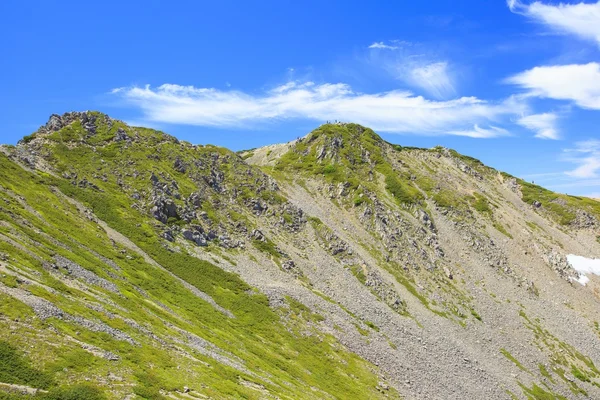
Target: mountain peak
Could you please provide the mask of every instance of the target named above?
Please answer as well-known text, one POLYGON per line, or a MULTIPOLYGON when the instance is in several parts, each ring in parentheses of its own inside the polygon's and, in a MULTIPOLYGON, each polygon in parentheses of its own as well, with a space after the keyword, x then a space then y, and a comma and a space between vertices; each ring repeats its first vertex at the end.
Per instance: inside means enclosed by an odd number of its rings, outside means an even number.
POLYGON ((167 141, 179 143, 178 139, 163 132, 152 129, 139 127, 132 127, 122 121, 115 119, 104 113, 96 111, 71 111, 61 115, 53 114, 49 117, 48 121, 32 134, 25 137, 18 143, 22 144, 37 143, 35 139, 42 139, 60 143, 68 142, 95 146, 107 144, 112 141, 122 141, 127 142, 135 140, 149 141, 149 144, 167 141))
POLYGON ((82 124, 93 123, 99 118, 113 120, 108 115, 95 111, 85 111, 81 112, 75 111, 67 112, 61 115, 57 114, 52 114, 45 125, 41 126, 38 131, 53 132, 57 131, 71 124, 76 121, 80 121, 82 124))

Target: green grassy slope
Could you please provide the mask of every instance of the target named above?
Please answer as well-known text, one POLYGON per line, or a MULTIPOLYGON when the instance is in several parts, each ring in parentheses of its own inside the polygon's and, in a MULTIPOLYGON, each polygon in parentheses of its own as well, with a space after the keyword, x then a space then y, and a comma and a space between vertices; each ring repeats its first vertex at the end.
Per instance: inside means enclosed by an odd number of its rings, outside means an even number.
POLYGON ((28 172, 0 153, 0 251, 3 255, 0 290, 0 339, 11 346, 15 358, 29 379, 13 373, 12 382, 50 390, 50 394, 62 390, 82 391, 109 398, 121 398, 132 392, 143 398, 159 398, 187 387, 214 398, 262 398, 267 392, 282 398, 379 398, 376 368, 345 350, 337 341, 313 327, 320 319, 290 303, 284 309, 271 309, 265 296, 256 292, 236 275, 188 254, 185 247, 167 248, 160 236, 169 225, 181 224, 179 217, 164 224, 154 220, 132 195, 151 196, 150 170, 164 182, 168 176, 176 183, 180 203, 200 187, 208 190, 202 204, 207 220, 190 222, 204 225, 206 230, 232 226, 231 210, 239 210, 239 219, 251 225, 246 199, 258 197, 274 206, 284 201, 262 173, 244 164, 234 153, 213 147, 193 147, 158 132, 137 128, 131 128, 97 113, 96 133, 90 136, 78 121, 56 132, 26 138, 56 169, 56 175, 28 172), (168 271, 162 270, 145 262, 143 257, 112 240, 100 225, 82 213, 63 196, 81 201, 108 225, 129 238, 168 271), (14 294, 48 300, 66 314, 104 325, 105 331, 66 316, 35 317, 35 312, 14 294), (116 286, 117 291, 69 277, 69 272, 53 267, 58 256, 68 259, 116 286), (213 298, 217 304, 234 314, 231 318, 191 292, 166 271, 178 276, 213 298), (224 209, 224 184, 238 191, 224 209), (188 165, 185 173, 174 171, 173 164, 177 158, 188 165), (197 337, 209 341, 204 352, 189 337, 197 337), (119 128, 133 140, 114 141, 119 128), (207 184, 215 169, 224 175, 207 184), (94 388, 75 386, 90 381, 94 388), (210 352, 230 361, 219 362, 210 352), (119 338, 105 330, 122 332, 119 338), (102 357, 107 352, 117 357, 102 357))

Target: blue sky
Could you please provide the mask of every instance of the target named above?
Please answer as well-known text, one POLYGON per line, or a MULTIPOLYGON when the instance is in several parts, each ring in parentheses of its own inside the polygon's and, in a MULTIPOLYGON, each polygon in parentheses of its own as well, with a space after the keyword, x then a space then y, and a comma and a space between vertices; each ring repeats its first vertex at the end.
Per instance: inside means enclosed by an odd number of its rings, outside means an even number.
POLYGON ((600 2, 568 2, 500 0, 449 0, 378 2, 338 1, 303 1, 216 2, 106 1, 99 5, 91 2, 7 0, 0 2, 0 84, 0 142, 13 144, 45 123, 50 114, 76 110, 99 110, 130 123, 158 128, 193 143, 222 145, 237 150, 287 141, 303 135, 327 120, 353 121, 372 127, 388 141, 402 145, 427 147, 443 145, 478 158, 489 165, 565 193, 600 197, 600 2))

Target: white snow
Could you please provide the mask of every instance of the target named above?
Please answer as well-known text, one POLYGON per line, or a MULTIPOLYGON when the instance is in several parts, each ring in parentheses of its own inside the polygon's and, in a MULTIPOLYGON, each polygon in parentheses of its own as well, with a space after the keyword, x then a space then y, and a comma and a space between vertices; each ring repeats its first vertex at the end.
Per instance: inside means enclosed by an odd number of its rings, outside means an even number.
POLYGON ((580 284, 585 285, 589 282, 589 277, 586 275, 589 274, 600 275, 600 259, 592 259, 580 256, 570 254, 566 256, 568 261, 574 269, 580 273, 580 278, 577 280, 580 284))

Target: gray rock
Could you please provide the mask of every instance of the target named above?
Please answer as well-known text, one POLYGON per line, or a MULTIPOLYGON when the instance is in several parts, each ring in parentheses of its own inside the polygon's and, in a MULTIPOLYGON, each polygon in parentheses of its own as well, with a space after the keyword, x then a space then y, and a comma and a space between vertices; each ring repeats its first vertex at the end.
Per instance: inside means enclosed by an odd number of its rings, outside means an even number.
POLYGON ((182 235, 185 239, 194 243, 198 246, 206 246, 208 245, 206 237, 200 232, 199 232, 195 230, 194 231, 186 229, 182 231, 182 235))
POLYGON ((179 218, 176 204, 169 198, 162 196, 158 196, 153 198, 153 203, 154 205, 151 210, 151 213, 153 217, 163 223, 167 223, 169 218, 179 218))
POLYGON ((115 134, 115 136, 114 140, 118 142, 123 141, 130 141, 131 139, 127 134, 123 128, 119 128, 115 134))
POLYGON ((57 270, 63 270, 70 276, 76 279, 80 279, 89 284, 97 286, 114 293, 120 293, 118 287, 113 283, 105 279, 100 277, 93 272, 86 269, 74 262, 61 256, 54 256, 55 264, 43 264, 48 267, 57 270))

